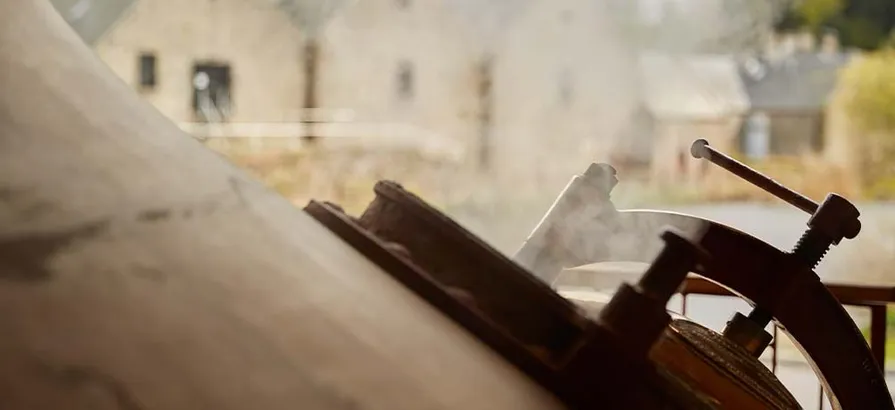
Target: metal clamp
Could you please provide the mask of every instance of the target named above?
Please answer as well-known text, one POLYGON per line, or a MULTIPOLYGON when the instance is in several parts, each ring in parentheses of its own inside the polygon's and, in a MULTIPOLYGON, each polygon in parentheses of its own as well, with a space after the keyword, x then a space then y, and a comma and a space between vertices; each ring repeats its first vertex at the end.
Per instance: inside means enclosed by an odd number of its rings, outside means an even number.
MULTIPOLYGON (((842 239, 853 239, 861 231, 860 212, 851 202, 839 195, 830 192, 823 202, 819 204, 736 160, 716 150, 705 139, 697 139, 691 146, 692 157, 705 159, 811 215, 807 223, 808 228, 792 250, 791 255, 810 269, 815 268, 831 247, 838 244, 842 239)), ((759 357, 770 341, 770 336, 763 330, 772 319, 772 315, 764 309, 757 307, 746 318, 738 314, 729 322, 724 334, 748 349, 759 357)))
POLYGON ((668 228, 660 235, 665 244, 664 248, 654 260, 636 285, 622 284, 611 300, 602 310, 598 322, 608 328, 627 344, 626 348, 635 356, 646 357, 648 351, 671 321, 666 309, 667 304, 690 272, 694 271, 698 263, 707 260, 709 254, 698 245, 673 229, 668 228), (637 320, 630 320, 636 316, 637 320))

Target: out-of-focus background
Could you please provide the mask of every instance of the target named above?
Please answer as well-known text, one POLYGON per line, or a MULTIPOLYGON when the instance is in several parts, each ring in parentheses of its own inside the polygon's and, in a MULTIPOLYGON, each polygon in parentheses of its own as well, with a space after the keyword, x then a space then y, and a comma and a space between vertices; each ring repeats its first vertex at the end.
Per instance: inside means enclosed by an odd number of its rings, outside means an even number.
MULTIPOLYGON (((397 180, 508 254, 513 253, 572 176, 594 162, 607 162, 618 168, 620 183, 612 195, 615 206, 667 208, 710 217, 754 234, 785 250, 793 246, 808 216, 718 169, 689 157, 689 144, 698 137, 818 201, 831 191, 843 194, 860 204, 865 228, 857 239, 840 245, 817 270, 826 281, 895 283, 895 155, 895 0, 52 0, 62 16, 122 81, 193 137, 235 162, 302 207, 311 198, 334 201, 356 214, 373 198, 372 185, 379 179, 397 180)), ((718 328, 730 312, 691 304, 692 316, 718 328)), ((866 315, 856 312, 858 323, 866 323, 866 315)))

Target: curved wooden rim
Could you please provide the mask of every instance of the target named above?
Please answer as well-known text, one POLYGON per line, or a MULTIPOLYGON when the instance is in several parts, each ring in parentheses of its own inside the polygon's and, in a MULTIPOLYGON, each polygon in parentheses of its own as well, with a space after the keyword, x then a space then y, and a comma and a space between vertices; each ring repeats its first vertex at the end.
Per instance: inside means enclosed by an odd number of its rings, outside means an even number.
MULTIPOLYGON (((895 409, 882 372, 872 354, 864 337, 843 307, 824 285, 814 271, 802 267, 786 253, 746 233, 718 222, 682 213, 648 210, 619 211, 619 230, 613 235, 631 235, 645 243, 654 239, 656 233, 636 228, 643 226, 670 225, 686 231, 699 224, 707 224, 707 229, 699 242, 712 256, 712 260, 704 260, 696 273, 727 288, 744 299, 771 312, 778 324, 791 334, 814 367, 818 376, 830 392, 833 405, 846 410, 895 409)), ((652 257, 644 247, 624 255, 612 255, 619 260, 650 263, 652 257)), ((610 243, 615 239, 611 236, 601 239, 610 243)))

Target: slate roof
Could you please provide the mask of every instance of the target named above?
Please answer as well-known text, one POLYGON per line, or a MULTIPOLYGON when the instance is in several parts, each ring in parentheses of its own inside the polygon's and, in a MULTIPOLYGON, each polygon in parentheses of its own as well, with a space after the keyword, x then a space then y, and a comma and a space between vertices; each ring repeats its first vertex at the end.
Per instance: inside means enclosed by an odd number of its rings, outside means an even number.
POLYGON ((659 118, 673 118, 690 119, 713 118, 744 114, 749 108, 750 102, 739 75, 737 62, 732 56, 722 55, 690 55, 678 56, 655 52, 645 52, 640 55, 639 66, 641 85, 641 93, 645 108, 653 115, 659 118))
POLYGON ((612 151, 615 161, 631 161, 645 163, 651 161, 654 133, 653 122, 667 120, 694 121, 744 115, 748 112, 750 105, 748 97, 739 74, 737 62, 732 56, 696 54, 688 55, 674 55, 658 52, 649 51, 639 54, 638 65, 639 91, 642 106, 629 117, 629 124, 615 139, 612 151))
POLYGON ((137 0, 50 0, 55 8, 87 44, 94 45, 123 15, 137 0))
POLYGON ((740 65, 740 73, 753 108, 764 110, 818 110, 823 108, 836 85, 839 70, 847 64, 853 54, 846 53, 822 54, 818 53, 799 53, 773 60, 763 59, 750 59, 740 65))

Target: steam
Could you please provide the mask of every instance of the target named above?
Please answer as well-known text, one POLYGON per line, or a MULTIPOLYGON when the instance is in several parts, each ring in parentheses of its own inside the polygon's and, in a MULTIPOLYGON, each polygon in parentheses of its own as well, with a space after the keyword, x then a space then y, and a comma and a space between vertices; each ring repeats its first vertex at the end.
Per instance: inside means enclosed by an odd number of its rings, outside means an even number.
MULTIPOLYGON (((567 0, 486 1, 452 0, 453 9, 470 17, 469 23, 484 47, 495 52, 495 117, 492 136, 503 151, 490 176, 497 181, 479 190, 479 197, 488 197, 489 204, 451 213, 503 252, 514 252, 532 230, 569 179, 593 162, 614 162, 613 152, 631 141, 651 139, 639 116, 648 92, 640 67, 644 52, 682 59, 698 54, 724 54, 735 58, 762 50, 772 32, 774 22, 785 9, 787 0, 659 0, 655 1, 567 0), (573 103, 563 107, 556 97, 564 76, 573 83, 573 103)), ((651 158, 657 143, 630 146, 628 155, 651 158)), ((662 78, 666 81, 686 83, 707 81, 695 70, 684 79, 662 78)), ((633 192, 634 196, 615 195, 616 205, 622 207, 641 193, 633 192)), ((642 249, 642 243, 618 241, 617 248, 642 249)), ((622 172, 619 176, 622 193, 632 194, 624 185, 632 182, 622 172)), ((661 225, 637 228, 653 230, 657 242, 661 225)), ((586 243, 569 245, 577 248, 589 248, 586 243)), ((579 240, 596 241, 600 239, 589 236, 579 240)), ((684 105, 688 95, 680 95, 680 102, 684 105)))
MULTIPOLYGON (((489 105, 489 123, 470 124, 467 135, 455 135, 454 140, 469 141, 466 162, 474 162, 477 148, 474 141, 488 139, 494 150, 490 167, 481 174, 456 173, 452 181, 439 183, 439 192, 421 193, 447 199, 446 212, 507 254, 517 250, 570 178, 584 170, 591 162, 613 162, 613 153, 630 140, 648 140, 639 115, 647 92, 639 67, 641 53, 648 51, 683 57, 695 53, 741 53, 760 50, 786 0, 445 0, 438 2, 413 2, 405 12, 427 15, 434 9, 469 41, 470 62, 475 68, 488 63, 491 103, 475 102, 463 107, 470 122, 478 122, 489 105)), ((360 2, 353 0, 269 0, 287 12, 309 37, 316 38, 339 12, 360 2)), ((646 143, 627 148, 648 159, 655 144, 646 143)), ((475 93, 476 81, 470 81, 467 98, 487 98, 475 93)), ((621 175, 622 192, 629 192, 625 174, 621 175)), ((623 205, 628 197, 616 195, 617 205, 623 205)), ((399 179, 411 181, 415 176, 396 175, 399 179)), ((568 246, 587 248, 588 243, 568 246)), ((470 67, 471 78, 477 69, 470 67)))
MULTIPOLYGON (((788 0, 446 0, 438 1, 413 1, 401 14, 421 16, 423 27, 437 10, 439 21, 449 22, 456 30, 443 33, 468 39, 466 58, 471 79, 482 62, 489 61, 491 102, 476 94, 477 80, 471 80, 454 95, 445 95, 444 110, 457 110, 469 123, 451 139, 466 142, 487 138, 494 144, 494 157, 485 173, 473 174, 437 169, 451 181, 415 181, 427 173, 406 174, 396 162, 388 165, 396 171, 389 173, 411 186, 420 184, 438 192, 420 192, 423 196, 445 198, 442 209, 506 254, 516 251, 572 176, 583 172, 592 162, 614 163, 614 152, 630 140, 650 140, 640 118, 647 93, 642 76, 640 55, 647 51, 683 57, 696 53, 740 54, 760 50, 788 0), (483 108, 490 103, 489 125, 480 124, 483 108)), ((355 0, 267 0, 286 11, 311 40, 326 33, 326 24, 348 7, 366 4, 355 0)), ((615 239, 613 253, 656 252, 656 246, 645 247, 639 238, 650 237, 660 246, 658 235, 663 223, 635 228, 644 235, 615 239)), ((596 248, 604 238, 583 233, 568 246, 581 249, 596 248)), ((614 197, 615 205, 625 209, 630 175, 619 174, 621 189, 614 197)), ((656 143, 634 145, 634 154, 650 158, 656 143)), ((407 109, 410 123, 426 114, 407 109)), ((475 150, 467 150, 466 162, 475 161, 475 150)), ((383 1, 381 7, 392 12, 395 4, 383 1)), ((700 79, 698 72, 681 83, 700 79)), ((390 81, 381 75, 369 81, 390 81)), ((433 74, 420 72, 419 79, 433 74)), ((432 130, 446 134, 452 130, 432 130)), ((341 202, 339 198, 321 198, 341 202)))
POLYGON ((763 47, 771 34, 774 22, 782 16, 791 1, 787 0, 694 0, 688 1, 666 0, 657 3, 664 3, 664 18, 653 26, 648 41, 652 41, 655 48, 673 53, 747 53, 757 51, 763 47))
POLYGON ((446 0, 448 4, 448 9, 456 13, 475 40, 479 42, 484 53, 491 53, 495 52, 502 37, 506 34, 507 28, 511 26, 514 19, 520 17, 535 0, 446 0))
POLYGON ((323 31, 327 22, 341 9, 357 1, 358 0, 271 0, 281 9, 285 11, 296 24, 308 36, 314 38, 320 35, 323 31))

